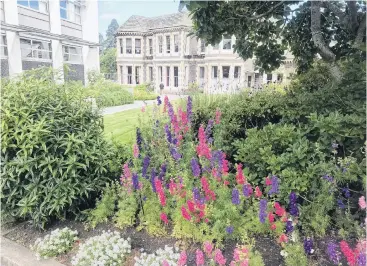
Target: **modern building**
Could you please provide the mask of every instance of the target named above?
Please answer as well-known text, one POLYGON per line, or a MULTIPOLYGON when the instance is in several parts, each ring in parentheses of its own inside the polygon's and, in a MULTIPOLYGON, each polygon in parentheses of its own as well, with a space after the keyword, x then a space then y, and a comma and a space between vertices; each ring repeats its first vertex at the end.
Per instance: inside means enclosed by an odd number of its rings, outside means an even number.
POLYGON ((99 71, 99 50, 98 21, 98 2, 93 0, 82 1, 70 0, 24 0, 20 1, 12 0, 1 0, 1 44, 1 76, 15 76, 23 71, 43 66, 51 66, 55 69, 64 69, 64 64, 69 65, 69 71, 63 74, 62 80, 80 80, 87 84, 87 73, 91 70, 99 71))
POLYGON ((262 75, 254 68, 254 59, 244 60, 232 50, 236 40, 234 36, 224 35, 221 42, 214 46, 205 44, 202 40, 187 36, 191 29, 192 22, 185 11, 173 14, 150 18, 139 16, 132 16, 121 26, 116 34, 118 79, 121 84, 137 85, 143 83, 152 82, 157 90, 162 82, 165 87, 165 92, 176 93, 188 88, 193 82, 208 93, 234 92, 241 88, 250 87, 255 88, 269 82, 285 82, 294 71, 293 56, 288 53, 284 64, 276 71, 262 75))

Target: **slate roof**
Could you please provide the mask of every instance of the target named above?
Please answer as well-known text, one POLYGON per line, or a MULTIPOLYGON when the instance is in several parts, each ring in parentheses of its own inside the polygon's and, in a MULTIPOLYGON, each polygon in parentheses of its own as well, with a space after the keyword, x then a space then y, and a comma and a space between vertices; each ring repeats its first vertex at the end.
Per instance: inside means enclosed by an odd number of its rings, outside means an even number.
POLYGON ((191 27, 192 25, 191 19, 189 17, 187 12, 179 12, 177 13, 150 18, 146 17, 133 15, 123 24, 119 28, 117 32, 148 32, 156 29, 171 28, 175 27, 184 26, 191 27))

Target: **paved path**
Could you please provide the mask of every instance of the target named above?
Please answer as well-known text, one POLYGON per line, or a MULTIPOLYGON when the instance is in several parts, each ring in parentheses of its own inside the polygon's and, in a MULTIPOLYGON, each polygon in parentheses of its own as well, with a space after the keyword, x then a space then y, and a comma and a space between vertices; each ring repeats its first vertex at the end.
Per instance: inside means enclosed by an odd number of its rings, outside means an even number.
POLYGON ((33 251, 21 245, 2 236, 0 238, 0 265, 3 266, 65 266, 53 259, 42 260, 38 261, 33 251))
MULTIPOLYGON (((102 112, 103 115, 107 115, 116 113, 133 109, 137 109, 140 108, 145 105, 145 102, 148 105, 152 105, 157 100, 148 100, 144 101, 134 101, 134 103, 130 104, 125 104, 127 105, 108 107, 103 109, 102 112)), ((175 95, 167 95, 170 101, 185 97, 187 96, 181 95, 183 96, 175 95)), ((166 95, 161 95, 162 103, 165 96, 166 95)))

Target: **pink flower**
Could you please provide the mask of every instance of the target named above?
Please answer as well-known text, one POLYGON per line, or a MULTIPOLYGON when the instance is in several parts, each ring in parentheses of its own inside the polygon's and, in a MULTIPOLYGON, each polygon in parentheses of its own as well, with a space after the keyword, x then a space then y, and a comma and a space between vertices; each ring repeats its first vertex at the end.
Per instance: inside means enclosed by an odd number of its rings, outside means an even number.
POLYGON ((256 186, 255 191, 255 196, 258 198, 262 196, 262 193, 258 186, 256 186))
POLYGON ((270 186, 272 183, 270 178, 268 177, 267 176, 265 182, 266 186, 270 186))
POLYGON ((276 228, 276 224, 272 224, 270 227, 271 230, 275 230, 276 228))
POLYGON ((220 124, 221 113, 220 109, 217 109, 216 111, 215 120, 215 124, 220 124))
POLYGON ((340 248, 342 252, 346 258, 348 262, 349 266, 353 266, 356 265, 356 257, 353 251, 349 246, 347 242, 343 240, 343 241, 340 242, 340 248))
POLYGON ((134 158, 138 158, 139 154, 139 149, 136 143, 135 143, 133 147, 133 152, 134 158))
POLYGON ((273 223, 275 219, 274 214, 271 212, 269 212, 268 217, 270 223, 273 223))
POLYGON ((288 242, 288 237, 284 234, 283 234, 279 237, 279 241, 280 243, 284 242, 288 242))
POLYGON ((366 207, 366 203, 365 198, 366 197, 362 196, 359 198, 359 202, 358 202, 361 209, 365 209, 366 207))
POLYGON ((246 179, 243 173, 242 166, 242 164, 238 164, 237 167, 237 169, 236 180, 238 184, 244 184, 246 181, 246 179))
POLYGON ((209 256, 211 253, 213 249, 213 244, 211 242, 207 241, 205 242, 204 243, 204 249, 205 253, 209 256))
POLYGON ((188 208, 190 212, 195 212, 195 204, 190 200, 187 201, 188 208))
POLYGON ((141 112, 145 112, 145 105, 141 107, 141 112))
POLYGON ((215 252, 215 261, 220 265, 224 265, 226 264, 226 260, 223 255, 221 251, 222 250, 216 249, 215 252))
POLYGON ((181 208, 181 213, 184 218, 185 219, 189 221, 191 220, 191 216, 190 215, 187 211, 187 210, 183 205, 181 208))
POLYGON ((167 226, 168 222, 168 218, 166 214, 165 213, 161 213, 160 216, 160 218, 167 226))
POLYGON ((187 260, 187 256, 185 251, 183 251, 180 253, 180 257, 177 263, 178 265, 179 266, 184 266, 186 264, 187 260))
POLYGON ((165 260, 162 262, 162 266, 170 266, 168 262, 165 260))
POLYGON ((197 251, 196 249, 196 265, 199 266, 204 265, 205 261, 204 259, 204 255, 202 251, 198 249, 197 251))

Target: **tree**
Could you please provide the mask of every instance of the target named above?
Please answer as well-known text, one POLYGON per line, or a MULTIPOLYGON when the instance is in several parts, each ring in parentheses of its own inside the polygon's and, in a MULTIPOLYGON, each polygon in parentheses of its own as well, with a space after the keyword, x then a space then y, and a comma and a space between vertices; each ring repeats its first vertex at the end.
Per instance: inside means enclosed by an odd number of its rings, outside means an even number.
POLYGON ((311 67, 314 60, 319 56, 327 63, 334 77, 338 82, 342 77, 338 62, 351 56, 365 61, 365 50, 361 49, 366 44, 366 6, 364 1, 306 1, 301 3, 296 1, 186 1, 180 1, 180 8, 185 7, 189 10, 193 21, 193 30, 192 34, 213 45, 221 41, 223 34, 235 35, 236 39, 235 50, 244 60, 255 57, 255 65, 262 71, 269 72, 279 67, 284 59, 284 51, 289 48, 295 57, 299 72, 306 70, 311 67))
POLYGON ((104 38, 102 34, 100 32, 99 35, 99 46, 100 44, 99 50, 100 55, 103 51, 103 48, 104 38))
POLYGON ((112 73, 116 73, 117 69, 116 56, 116 48, 110 48, 106 50, 105 50, 101 56, 100 57, 100 65, 101 73, 112 74, 112 73))
POLYGON ((110 24, 109 24, 108 28, 106 32, 106 39, 104 42, 103 48, 106 49, 112 48, 116 47, 115 38, 115 34, 117 31, 119 27, 119 24, 118 24, 116 19, 112 19, 110 24))

